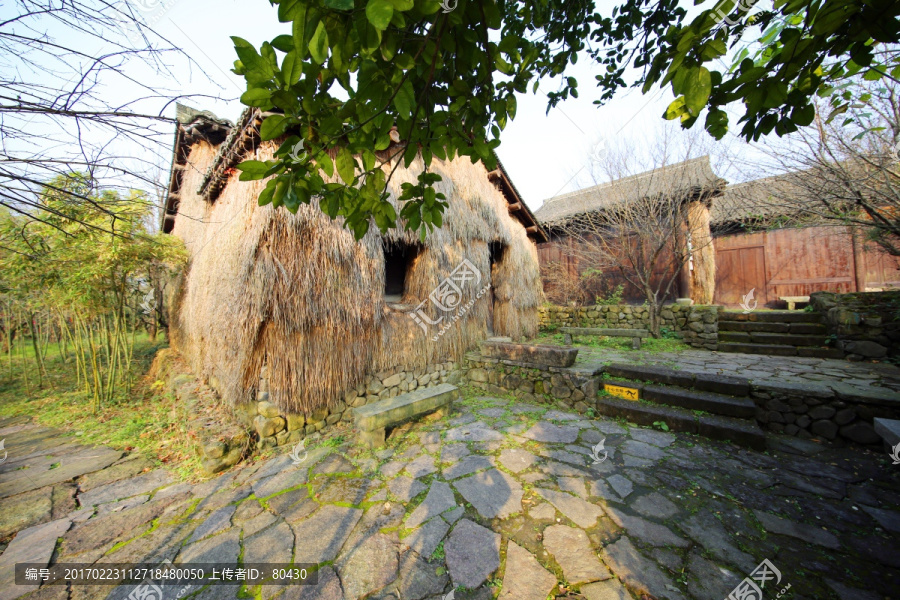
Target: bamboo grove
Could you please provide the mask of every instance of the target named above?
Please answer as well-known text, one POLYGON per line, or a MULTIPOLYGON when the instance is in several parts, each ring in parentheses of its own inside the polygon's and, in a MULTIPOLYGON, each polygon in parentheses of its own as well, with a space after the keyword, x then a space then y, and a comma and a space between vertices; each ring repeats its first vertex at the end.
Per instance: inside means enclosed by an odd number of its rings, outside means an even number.
POLYGON ((136 337, 145 329, 153 338, 162 319, 161 303, 164 281, 183 263, 185 254, 179 240, 153 232, 154 208, 143 193, 96 192, 92 181, 84 175, 69 175, 45 183, 33 212, 3 210, 0 214, 0 321, 3 336, 0 345, 5 352, 5 378, 23 377, 26 389, 47 385, 46 368, 48 353, 57 352, 63 364, 74 370, 78 388, 90 396, 95 412, 132 388, 135 375, 132 364, 136 337))

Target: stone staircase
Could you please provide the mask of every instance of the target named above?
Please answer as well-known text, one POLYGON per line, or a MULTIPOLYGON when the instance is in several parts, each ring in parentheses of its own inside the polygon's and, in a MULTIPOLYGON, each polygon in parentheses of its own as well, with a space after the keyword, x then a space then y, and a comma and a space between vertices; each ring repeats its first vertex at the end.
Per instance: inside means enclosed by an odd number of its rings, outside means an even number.
POLYGON ((772 310, 745 314, 737 311, 720 311, 718 317, 718 351, 723 352, 757 354, 779 356, 794 356, 824 358, 843 358, 843 351, 828 345, 829 339, 826 327, 819 313, 812 312, 772 310))
POLYGON ((663 421, 670 430, 698 434, 712 439, 727 440, 758 450, 766 449, 766 436, 755 420, 756 406, 750 396, 749 380, 736 377, 682 372, 663 367, 623 364, 611 364, 603 368, 604 377, 600 380, 600 389, 604 391, 605 386, 620 386, 638 391, 638 399, 627 399, 601 393, 598 397, 597 412, 608 416, 625 418, 627 421, 647 426, 663 421))

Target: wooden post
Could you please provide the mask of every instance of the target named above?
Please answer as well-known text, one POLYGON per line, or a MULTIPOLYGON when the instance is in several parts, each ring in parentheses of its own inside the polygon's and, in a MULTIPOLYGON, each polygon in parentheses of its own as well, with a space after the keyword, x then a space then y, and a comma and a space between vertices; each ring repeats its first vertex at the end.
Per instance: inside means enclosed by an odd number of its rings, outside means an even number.
POLYGON ((709 206, 703 201, 691 201, 688 206, 688 226, 692 246, 693 268, 690 273, 690 297, 694 300, 695 304, 708 305, 712 304, 715 292, 715 253, 710 226, 709 206))

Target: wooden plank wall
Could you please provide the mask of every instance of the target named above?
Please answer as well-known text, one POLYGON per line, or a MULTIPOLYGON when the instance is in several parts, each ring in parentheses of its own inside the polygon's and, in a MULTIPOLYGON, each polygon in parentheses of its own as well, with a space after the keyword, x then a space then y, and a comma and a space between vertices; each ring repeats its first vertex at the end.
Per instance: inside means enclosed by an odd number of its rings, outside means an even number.
MULTIPOLYGON (((890 256, 871 244, 865 244, 858 238, 854 240, 848 227, 807 227, 728 235, 715 238, 716 262, 716 303, 728 306, 738 306, 743 296, 753 289, 759 307, 781 308, 785 305, 777 299, 784 296, 805 296, 816 291, 848 292, 900 288, 900 258, 890 256)), ((573 276, 594 265, 582 265, 563 248, 572 241, 565 238, 538 245, 539 263, 564 262, 573 276)), ((625 283, 617 272, 609 270, 603 279, 603 289, 591 292, 606 293, 620 283, 625 283)), ((640 291, 627 284, 625 293, 626 301, 641 303, 643 299, 640 291)), ((673 298, 683 291, 677 288, 673 298)))
POLYGON ((760 307, 778 308, 785 305, 777 299, 786 296, 806 296, 815 291, 852 292, 864 289, 880 289, 888 287, 900 287, 900 261, 854 239, 848 227, 808 227, 775 230, 745 234, 736 234, 719 237, 715 239, 717 271, 716 303, 734 306, 753 288, 760 307))
MULTIPOLYGON (((585 261, 573 256, 569 246, 575 242, 569 237, 557 238, 550 242, 537 245, 539 264, 560 263, 566 265, 572 277, 579 277, 581 273, 590 268, 599 269, 603 265, 589 264, 585 261)), ((605 268, 599 283, 594 284, 587 291, 587 297, 592 298, 598 295, 608 297, 619 284, 623 285, 623 300, 628 303, 635 304, 642 304, 645 300, 643 292, 628 282, 616 268, 605 268)), ((676 280, 667 300, 672 301, 684 291, 682 281, 676 280)), ((669 271, 663 270, 655 272, 653 280, 654 287, 669 271)), ((546 281, 544 287, 545 294, 552 294, 552 290, 546 281)), ((670 252, 659 262, 665 264, 666 260, 670 260, 670 252)))

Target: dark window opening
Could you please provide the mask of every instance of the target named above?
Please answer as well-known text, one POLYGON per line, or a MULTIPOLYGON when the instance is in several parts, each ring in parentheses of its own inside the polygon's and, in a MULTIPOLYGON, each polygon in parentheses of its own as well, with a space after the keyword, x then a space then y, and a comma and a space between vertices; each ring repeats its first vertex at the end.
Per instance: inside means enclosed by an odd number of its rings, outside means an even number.
POLYGON ((493 273, 493 266, 498 263, 502 260, 506 249, 506 245, 498 241, 489 243, 489 248, 490 266, 493 273))
POLYGON ((403 243, 385 243, 384 248, 385 270, 385 299, 389 302, 400 302, 407 290, 406 281, 414 260, 418 253, 418 247, 403 243))

